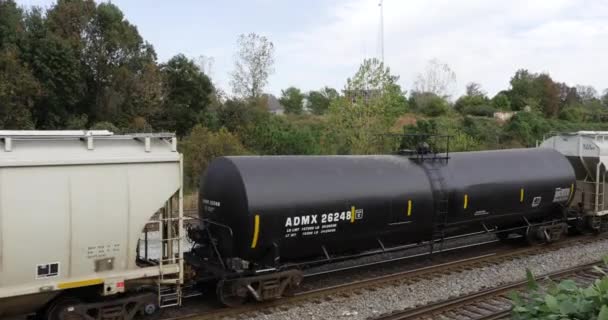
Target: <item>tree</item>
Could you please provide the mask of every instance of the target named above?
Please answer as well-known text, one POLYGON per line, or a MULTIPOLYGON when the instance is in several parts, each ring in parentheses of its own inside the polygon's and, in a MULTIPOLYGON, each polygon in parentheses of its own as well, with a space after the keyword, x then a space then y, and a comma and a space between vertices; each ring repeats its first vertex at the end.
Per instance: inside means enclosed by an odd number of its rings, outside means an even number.
POLYGON ((160 111, 155 118, 154 126, 160 129, 174 131, 180 136, 186 136, 192 127, 201 121, 203 114, 210 102, 210 96, 213 91, 211 82, 194 61, 189 59, 182 54, 178 54, 161 66, 160 71, 163 79, 164 87, 164 92, 163 103, 160 111))
POLYGON ((511 110, 511 102, 507 94, 506 93, 501 91, 492 98, 491 103, 491 104, 496 110, 505 111, 511 110))
POLYGON ((575 89, 581 101, 584 103, 592 101, 598 98, 598 94, 597 90, 593 87, 592 86, 580 85, 576 85, 575 89))
POLYGON ((27 14, 26 23, 28 33, 26 44, 27 48, 24 57, 41 85, 41 95, 35 102, 33 113, 36 126, 43 129, 57 129, 64 128, 72 115, 90 114, 90 104, 85 102, 88 95, 86 80, 87 71, 82 62, 82 53, 84 45, 81 39, 86 24, 91 18, 96 5, 91 1, 61 1, 46 12, 46 17, 39 9, 35 8, 27 14))
POLYGON ((5 49, 0 51, 0 128, 7 129, 34 129, 34 124, 31 115, 34 99, 38 97, 40 93, 40 86, 36 79, 34 78, 29 69, 20 63, 16 50, 5 49))
POLYGON ((19 40, 22 38, 24 30, 23 19, 23 13, 21 9, 17 7, 16 3, 12 0, 0 1, 0 49, 4 49, 10 46, 16 46, 19 40))
POLYGON ((347 99, 356 104, 371 105, 382 105, 382 108, 386 111, 386 115, 390 117, 395 117, 405 112, 407 103, 400 86, 397 83, 399 77, 392 74, 389 67, 385 67, 383 63, 375 58, 364 60, 353 77, 347 79, 347 83, 344 92, 347 99))
POLYGON ((345 96, 333 101, 329 109, 327 124, 322 141, 325 154, 366 154, 385 153, 393 149, 386 146, 385 134, 389 133, 392 122, 387 114, 385 107, 381 104, 369 104, 371 105, 351 103, 345 96))
POLYGON ((480 116, 492 116, 494 111, 492 107, 488 98, 485 93, 481 88, 481 85, 476 83, 469 83, 466 87, 466 94, 455 101, 454 108, 462 114, 470 114, 480 116))
POLYGON ((113 3, 99 3, 93 15, 86 25, 84 36, 84 51, 83 62, 87 69, 87 85, 90 91, 89 100, 92 107, 90 121, 110 121, 121 127, 129 126, 136 117, 149 117, 160 102, 160 92, 158 68, 156 64, 156 55, 152 46, 141 38, 135 26, 125 19, 123 14, 113 3))
POLYGON ((206 169, 211 161, 216 157, 232 155, 242 155, 250 153, 242 144, 238 136, 229 132, 223 128, 215 133, 204 127, 197 125, 192 130, 189 136, 182 140, 179 146, 180 151, 184 156, 184 184, 188 190, 197 190, 199 183, 199 178, 206 169))
POLYGON ((529 104, 536 104, 534 103, 528 103, 537 99, 540 95, 540 88, 535 81, 537 76, 524 69, 519 69, 510 80, 511 88, 509 91, 509 96, 513 110, 517 111, 522 110, 527 106, 534 107, 529 104))
POLYGON ((446 99, 433 93, 429 92, 420 93, 418 92, 413 92, 411 98, 411 104, 414 108, 414 110, 421 112, 426 115, 434 117, 439 116, 446 114, 449 110, 449 105, 446 99))
POLYGON ((449 98, 453 90, 456 80, 456 76, 448 64, 443 63, 436 59, 432 59, 428 63, 423 73, 418 74, 417 79, 414 84, 414 91, 421 93, 432 93, 443 98, 449 98))
POLYGON ((483 91, 480 84, 479 83, 471 82, 466 85, 466 95, 471 97, 476 96, 486 96, 486 95, 485 91, 483 91))
POLYGON ((523 69, 519 69, 511 80, 511 88, 509 91, 509 96, 513 110, 523 110, 527 107, 541 111, 548 117, 555 117, 560 113, 560 108, 563 104, 564 99, 568 99, 570 89, 563 85, 553 81, 549 74, 539 74, 531 73, 523 69))
POLYGON ((536 81, 540 83, 541 92, 540 101, 543 111, 546 116, 552 117, 556 117, 559 112, 560 100, 560 93, 559 88, 555 82, 551 78, 548 74, 542 74, 537 77, 536 81))
POLYGON ((8 1, 0 1, 0 128, 9 129, 34 129, 34 124, 31 115, 34 101, 40 94, 40 87, 39 83, 32 73, 30 68, 22 61, 22 51, 21 49, 25 35, 24 18, 22 10, 18 8, 14 1, 10 0, 8 1))
POLYGON ((304 96, 300 90, 300 89, 294 87, 290 87, 281 91, 281 97, 279 101, 284 107, 286 113, 299 114, 303 113, 303 106, 304 96))
POLYGON ((379 96, 390 90, 392 86, 395 86, 399 78, 398 76, 391 74, 389 67, 385 67, 381 61, 375 58, 364 60, 356 73, 352 78, 348 78, 345 90, 352 98, 371 98, 379 96))
POLYGON ((264 121, 264 119, 270 116, 265 103, 260 99, 253 102, 239 99, 229 99, 219 106, 219 108, 214 112, 217 112, 218 126, 227 128, 230 132, 237 133, 241 136, 246 137, 246 132, 249 126, 254 126, 258 123, 264 121))
POLYGON ((310 91, 307 96, 308 108, 312 114, 321 115, 325 113, 328 109, 332 101, 339 97, 339 93, 335 89, 327 87, 325 87, 318 91, 310 91))
POLYGON ((608 89, 605 89, 601 98, 602 103, 605 108, 608 108, 608 89))
POLYGON ((238 40, 238 49, 235 61, 235 70, 231 73, 232 78, 230 82, 235 95, 250 99, 255 99, 259 98, 268 82, 268 78, 274 71, 273 67, 274 63, 274 47, 273 43, 263 36, 252 33, 247 35, 241 34, 238 40))
POLYGON ((320 153, 319 138, 319 132, 315 130, 308 125, 297 124, 289 118, 270 114, 262 118, 253 125, 247 127, 245 134, 248 138, 243 141, 246 146, 257 153, 267 155, 284 155, 307 154, 316 154, 320 153))
POLYGON ((344 91, 344 96, 334 99, 330 104, 327 120, 327 124, 322 141, 325 153, 352 154, 363 154, 384 153, 394 150, 395 146, 391 145, 391 139, 386 139, 386 134, 390 132, 397 116, 403 113, 407 107, 407 103, 399 85, 397 84, 398 76, 392 75, 389 68, 377 59, 365 59, 353 77, 348 78, 344 91))

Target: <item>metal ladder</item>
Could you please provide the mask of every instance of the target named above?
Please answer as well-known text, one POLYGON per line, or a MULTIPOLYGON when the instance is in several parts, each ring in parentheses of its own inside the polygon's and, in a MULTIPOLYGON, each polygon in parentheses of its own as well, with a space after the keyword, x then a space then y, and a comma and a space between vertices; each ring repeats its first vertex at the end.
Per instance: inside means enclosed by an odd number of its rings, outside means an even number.
POLYGON ((183 217, 178 211, 176 217, 169 204, 163 209, 161 209, 161 216, 158 220, 161 243, 161 253, 158 263, 159 268, 158 291, 158 307, 163 308, 177 306, 181 306, 183 297, 182 288, 183 290, 183 253, 182 249, 183 233, 183 217), (165 273, 165 265, 173 265, 177 264, 179 267, 179 273, 165 273), (177 220, 177 228, 173 229, 173 225, 177 220), (176 248, 178 252, 174 252, 176 248), (177 240, 177 247, 175 244, 177 240))
POLYGON ((599 212, 604 210, 604 195, 605 197, 604 188, 605 187, 604 183, 597 182, 598 184, 598 190, 596 194, 595 195, 595 212, 599 212))
MULTIPOLYGON (((445 179, 440 174, 441 166, 434 162, 438 160, 433 160, 433 163, 427 166, 426 167, 429 179, 433 192, 434 209, 432 234, 431 239, 430 254, 434 252, 436 240, 440 240, 441 246, 443 246, 443 240, 445 236, 444 231, 444 227, 447 222, 447 217, 449 209, 448 195, 445 191, 444 184, 445 179)), ((442 161, 441 159, 437 161, 442 161)))

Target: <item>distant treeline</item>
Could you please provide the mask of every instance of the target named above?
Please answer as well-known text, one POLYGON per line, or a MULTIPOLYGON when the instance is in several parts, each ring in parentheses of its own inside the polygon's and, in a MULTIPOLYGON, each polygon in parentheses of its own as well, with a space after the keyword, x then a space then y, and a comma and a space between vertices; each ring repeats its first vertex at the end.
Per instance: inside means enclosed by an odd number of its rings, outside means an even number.
POLYGON ((235 66, 231 76, 232 95, 215 88, 205 71, 213 59, 195 59, 179 54, 165 62, 158 62, 153 46, 145 41, 116 5, 104 2, 98 4, 91 0, 60 0, 48 9, 18 7, 13 0, 0 0, 0 129, 107 129, 117 132, 166 131, 176 133, 181 139, 180 147, 186 158, 186 184, 195 188, 200 173, 213 157, 232 154, 362 154, 394 152, 404 141, 389 137, 386 133, 439 133, 453 135, 452 149, 467 150, 528 146, 552 131, 589 130, 608 129, 608 90, 601 93, 589 86, 571 86, 555 81, 547 74, 518 70, 511 79, 510 87, 489 98, 478 83, 470 83, 463 97, 452 97, 456 76, 449 66, 433 59, 408 92, 398 85, 399 77, 377 59, 365 59, 340 90, 326 87, 308 93, 292 86, 283 90, 277 104, 274 98, 264 93, 268 78, 274 71, 274 44, 267 38, 254 34, 242 35, 237 41, 235 66), (498 111, 516 114, 508 120, 494 119, 493 114, 498 111))

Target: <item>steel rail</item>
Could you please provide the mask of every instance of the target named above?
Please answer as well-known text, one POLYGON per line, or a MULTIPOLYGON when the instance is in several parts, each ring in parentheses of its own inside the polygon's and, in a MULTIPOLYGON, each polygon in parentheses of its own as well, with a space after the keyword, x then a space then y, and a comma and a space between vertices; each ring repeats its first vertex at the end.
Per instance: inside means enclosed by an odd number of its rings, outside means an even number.
POLYGON ((584 236, 573 238, 549 245, 543 245, 507 251, 503 253, 492 253, 470 258, 457 260, 410 270, 397 272, 361 280, 352 281, 344 284, 298 292, 292 296, 273 301, 247 304, 239 307, 215 309, 196 314, 191 314, 170 318, 164 320, 193 320, 216 319, 225 317, 272 312, 272 308, 280 307, 282 309, 309 301, 317 301, 321 299, 327 299, 332 296, 355 294, 359 291, 385 286, 391 283, 400 282, 413 283, 451 273, 502 263, 527 256, 545 253, 583 243, 590 243, 607 238, 604 236, 584 236))
MULTIPOLYGON (((469 319, 482 320, 503 319, 510 316, 512 307, 510 305, 504 306, 494 303, 498 300, 510 300, 504 296, 511 292, 520 290, 528 284, 528 280, 521 280, 493 288, 484 290, 445 301, 430 304, 417 308, 397 312, 375 318, 375 320, 403 320, 426 319, 452 319, 448 313, 455 313, 454 319, 467 319, 467 313, 471 314, 469 319), (497 306, 494 310, 487 306, 497 306), (462 310, 467 311, 463 313, 462 310)), ((593 267, 603 265, 603 261, 597 261, 573 267, 535 277, 544 281, 548 279, 552 280, 563 279, 581 273, 581 272, 599 274, 593 267)))

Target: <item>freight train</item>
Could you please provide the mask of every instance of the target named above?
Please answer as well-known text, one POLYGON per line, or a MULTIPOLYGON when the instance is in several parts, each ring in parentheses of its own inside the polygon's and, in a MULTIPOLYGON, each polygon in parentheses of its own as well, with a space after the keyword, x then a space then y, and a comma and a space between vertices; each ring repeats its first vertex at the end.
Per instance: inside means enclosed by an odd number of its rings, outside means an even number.
POLYGON ((447 238, 480 233, 495 233, 500 239, 519 237, 531 242, 552 242, 572 231, 601 233, 608 228, 603 202, 606 168, 603 161, 602 144, 608 133, 582 132, 553 136, 538 148, 437 154, 424 147, 406 154, 358 156, 256 156, 222 157, 213 160, 200 180, 198 221, 187 232, 193 248, 185 254, 181 180, 181 155, 177 154, 175 138, 170 135, 142 135, 114 136, 104 131, 56 134, 5 133, 0 158, 0 229, 5 240, 0 245, 0 317, 30 308, 52 319, 87 317, 102 319, 106 311, 128 320, 136 313, 150 314, 164 306, 181 304, 183 284, 189 283, 204 288, 214 288, 220 301, 230 307, 250 299, 262 301, 286 296, 301 283, 306 267, 375 252, 384 252, 413 245, 429 245, 430 249, 447 238), (132 230, 149 230, 151 224, 161 237, 160 257, 141 256, 141 246, 148 248, 148 241, 135 238, 132 230), (12 240, 46 244, 25 259, 15 249, 12 240), (33 202, 18 194, 22 190, 36 191, 31 198, 50 187, 52 192, 33 202), (20 234, 31 217, 38 219, 32 232, 20 234), (69 226, 56 236, 50 222, 62 218, 53 225, 69 226), (35 279, 28 279, 27 268, 37 269, 35 279), (160 208, 152 222, 142 219, 160 208), (35 167, 31 157, 45 156, 35 167), (23 185, 19 179, 26 176, 33 185, 23 185))

